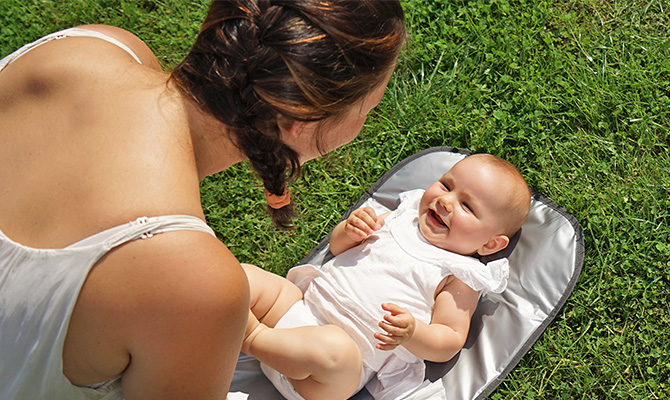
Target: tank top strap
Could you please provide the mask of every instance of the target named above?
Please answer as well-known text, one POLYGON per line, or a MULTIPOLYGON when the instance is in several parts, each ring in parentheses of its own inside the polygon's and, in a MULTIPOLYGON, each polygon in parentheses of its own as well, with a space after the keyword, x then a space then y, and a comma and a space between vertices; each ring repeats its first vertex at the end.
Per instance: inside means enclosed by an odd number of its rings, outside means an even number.
POLYGON ((206 233, 215 236, 214 231, 201 219, 194 216, 186 215, 164 215, 166 216, 148 217, 140 217, 133 221, 127 223, 104 231, 89 237, 70 246, 69 249, 88 246, 104 244, 106 248, 110 249, 127 242, 139 239, 146 239, 158 234, 168 232, 182 230, 194 230, 206 233))
POLYGON ((49 34, 23 46, 17 50, 0 60, 0 71, 1 71, 12 62, 31 50, 50 41, 71 37, 89 37, 101 39, 115 45, 123 50, 133 57, 139 64, 143 64, 139 58, 128 46, 116 39, 96 31, 80 28, 70 28, 49 34))
POLYGON ((214 231, 201 219, 197 217, 188 215, 167 215, 169 216, 147 217, 141 217, 130 223, 136 223, 142 232, 139 238, 148 238, 156 234, 179 230, 195 230, 215 236, 214 231))

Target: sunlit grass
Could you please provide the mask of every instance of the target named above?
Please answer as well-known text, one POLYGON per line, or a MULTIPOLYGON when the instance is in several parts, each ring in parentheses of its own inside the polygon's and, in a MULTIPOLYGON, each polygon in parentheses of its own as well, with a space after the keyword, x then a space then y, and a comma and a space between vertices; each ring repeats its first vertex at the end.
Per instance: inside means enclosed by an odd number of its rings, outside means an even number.
MULTIPOLYGON (((403 158, 430 146, 449 145, 497 154, 513 162, 525 174, 531 186, 576 215, 585 233, 586 253, 582 274, 573 294, 550 327, 491 397, 497 399, 660 399, 670 397, 670 313, 668 297, 670 284, 670 36, 670 5, 660 1, 405 0, 411 40, 379 107, 373 112, 358 140, 304 166, 303 176, 291 189, 301 214, 296 230, 286 233, 274 229, 266 216, 261 184, 244 163, 202 182, 203 206, 212 227, 238 258, 283 275, 329 232, 348 207, 388 169, 403 158)), ((188 49, 207 5, 199 1, 46 1, 0 0, 0 56, 52 30, 83 23, 102 22, 125 27, 144 38, 166 67, 173 66, 188 49)))

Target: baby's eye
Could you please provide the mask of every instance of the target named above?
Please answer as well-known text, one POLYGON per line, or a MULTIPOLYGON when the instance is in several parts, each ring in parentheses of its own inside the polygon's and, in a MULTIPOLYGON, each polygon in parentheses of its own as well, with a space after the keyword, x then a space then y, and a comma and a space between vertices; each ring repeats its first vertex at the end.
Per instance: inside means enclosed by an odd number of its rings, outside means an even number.
POLYGON ((450 188, 448 184, 444 183, 442 183, 443 188, 447 191, 450 191, 450 188))
POLYGON ((464 208, 465 208, 470 212, 472 213, 473 211, 469 204, 467 203, 462 203, 464 208))

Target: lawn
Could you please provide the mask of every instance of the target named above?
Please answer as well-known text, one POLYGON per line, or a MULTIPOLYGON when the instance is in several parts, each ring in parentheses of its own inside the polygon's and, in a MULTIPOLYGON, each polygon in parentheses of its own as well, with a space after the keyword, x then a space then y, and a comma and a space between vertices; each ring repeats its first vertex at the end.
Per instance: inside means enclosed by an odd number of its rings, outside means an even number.
MULTIPOLYGON (((379 107, 373 111, 360 137, 350 144, 304 166, 303 177, 291 187, 301 215, 293 232, 274 230, 265 214, 263 194, 259 181, 244 163, 205 180, 201 186, 208 222, 241 261, 253 263, 280 274, 298 262, 330 230, 361 193, 398 161, 426 147, 445 145, 496 154, 516 164, 532 187, 575 215, 583 229, 587 248, 582 274, 570 299, 540 339, 490 398, 603 399, 661 399, 670 397, 670 311, 669 306, 670 260, 670 3, 656 0, 468 0, 404 0, 411 38, 379 107)), ((0 56, 50 31, 77 24, 98 22, 121 26, 143 37, 168 69, 186 53, 206 8, 204 2, 179 0, 55 1, 1 0, 0 5, 0 56)))

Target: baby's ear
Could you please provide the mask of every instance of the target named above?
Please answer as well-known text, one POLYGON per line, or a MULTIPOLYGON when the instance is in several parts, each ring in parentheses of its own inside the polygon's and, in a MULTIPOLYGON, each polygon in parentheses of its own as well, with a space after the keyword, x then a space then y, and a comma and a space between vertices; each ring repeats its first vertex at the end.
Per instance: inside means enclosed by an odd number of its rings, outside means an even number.
POLYGON ((477 253, 481 256, 486 256, 497 252, 507 247, 510 241, 509 237, 507 235, 499 234, 494 236, 486 243, 482 247, 478 249, 477 253))

